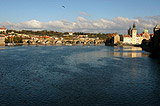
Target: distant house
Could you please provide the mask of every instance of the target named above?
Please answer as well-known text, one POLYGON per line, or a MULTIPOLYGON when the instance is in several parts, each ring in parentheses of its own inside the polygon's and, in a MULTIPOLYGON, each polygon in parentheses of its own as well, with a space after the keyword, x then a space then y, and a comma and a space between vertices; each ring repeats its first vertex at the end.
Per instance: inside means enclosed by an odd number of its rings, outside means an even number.
POLYGON ((116 33, 114 34, 109 35, 107 36, 111 36, 106 40, 105 45, 116 45, 120 43, 120 36, 116 33), (110 39, 110 37, 111 37, 111 38, 110 39))
POLYGON ((72 36, 74 34, 71 32, 69 32, 69 36, 72 36))
POLYGON ((120 43, 120 37, 117 33, 113 38, 112 36, 113 40, 113 43, 114 45, 120 43))
POLYGON ((4 25, 3 28, 0 28, 0 32, 2 32, 6 33, 7 30, 6 29, 4 25))
POLYGON ((69 36, 73 36, 73 32, 65 32, 63 36, 65 37, 69 36))
POLYGON ((0 35, 0 45, 5 45, 5 35, 0 35))
POLYGON ((78 38, 85 38, 89 36, 87 35, 78 35, 77 39, 78 38))

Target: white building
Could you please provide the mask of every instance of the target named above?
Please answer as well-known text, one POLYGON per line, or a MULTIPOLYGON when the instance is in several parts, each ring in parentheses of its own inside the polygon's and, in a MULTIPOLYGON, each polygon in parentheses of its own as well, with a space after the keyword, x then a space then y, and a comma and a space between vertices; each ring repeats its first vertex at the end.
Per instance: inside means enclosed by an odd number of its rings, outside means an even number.
POLYGON ((132 37, 129 35, 123 35, 123 43, 126 44, 132 44, 132 37))
POLYGON ((0 32, 2 32, 6 33, 7 30, 6 29, 4 25, 3 28, 0 28, 0 32))
POLYGON ((69 36, 72 36, 74 34, 71 32, 69 32, 69 36))
MULTIPOLYGON (((144 39, 142 35, 137 35, 137 32, 135 22, 133 25, 133 29, 131 29, 131 26, 128 31, 128 35, 123 35, 123 44, 132 44, 134 45, 139 44, 137 45, 141 44, 143 39, 144 39)), ((147 32, 146 29, 145 31, 147 32)), ((144 33, 145 33, 145 32, 144 31, 144 33)))

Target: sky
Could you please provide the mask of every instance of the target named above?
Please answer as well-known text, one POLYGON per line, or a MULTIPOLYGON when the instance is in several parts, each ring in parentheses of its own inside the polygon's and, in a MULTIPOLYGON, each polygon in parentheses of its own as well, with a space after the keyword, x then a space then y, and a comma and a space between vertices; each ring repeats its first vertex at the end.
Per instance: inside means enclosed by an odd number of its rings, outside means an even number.
POLYGON ((140 34, 144 28, 148 28, 149 32, 152 33, 152 29, 156 24, 160 24, 160 0, 0 0, 0 8, 1 6, 0 13, 1 13, 0 18, 0 27, 5 25, 7 29, 13 29, 20 30, 24 29, 35 30, 51 30, 65 32, 70 32, 68 31, 77 32, 93 32, 100 33, 98 32, 105 33, 115 32, 122 33, 126 33, 129 26, 136 22, 137 28, 140 34))

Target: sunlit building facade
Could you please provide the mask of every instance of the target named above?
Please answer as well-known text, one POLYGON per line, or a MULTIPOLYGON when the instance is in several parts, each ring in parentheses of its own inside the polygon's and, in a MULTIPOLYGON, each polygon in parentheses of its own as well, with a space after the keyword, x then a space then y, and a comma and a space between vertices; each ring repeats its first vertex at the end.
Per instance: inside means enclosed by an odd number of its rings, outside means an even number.
POLYGON ((140 45, 142 43, 143 39, 149 40, 150 38, 150 33, 149 35, 148 31, 146 27, 142 33, 138 35, 137 32, 136 26, 134 22, 133 27, 133 29, 131 29, 131 26, 128 31, 128 35, 123 35, 123 44, 131 44, 136 45, 136 44, 140 45))
POLYGON ((6 29, 4 25, 2 29, 1 27, 0 30, 1 34, 2 32, 6 33, 7 30, 6 29))

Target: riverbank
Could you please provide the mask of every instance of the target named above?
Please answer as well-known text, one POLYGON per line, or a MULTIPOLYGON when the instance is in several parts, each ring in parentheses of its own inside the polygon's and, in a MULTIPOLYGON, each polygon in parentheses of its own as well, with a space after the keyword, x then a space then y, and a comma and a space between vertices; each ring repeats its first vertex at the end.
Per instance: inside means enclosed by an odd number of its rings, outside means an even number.
POLYGON ((39 44, 35 43, 31 44, 27 43, 7 43, 4 45, 2 46, 17 46, 28 45, 39 46, 43 45, 41 46, 101 46, 104 45, 102 46, 106 45, 104 43, 96 44, 68 44, 70 43, 66 44, 39 44))

